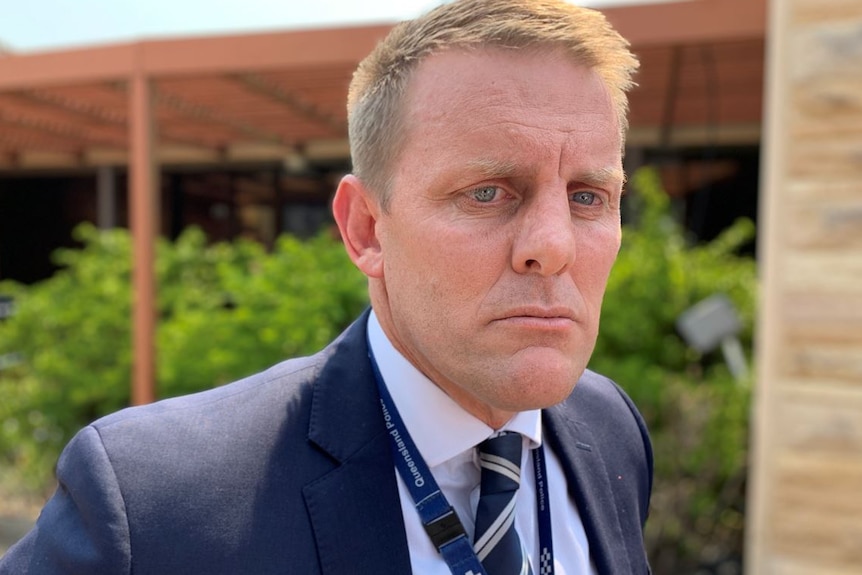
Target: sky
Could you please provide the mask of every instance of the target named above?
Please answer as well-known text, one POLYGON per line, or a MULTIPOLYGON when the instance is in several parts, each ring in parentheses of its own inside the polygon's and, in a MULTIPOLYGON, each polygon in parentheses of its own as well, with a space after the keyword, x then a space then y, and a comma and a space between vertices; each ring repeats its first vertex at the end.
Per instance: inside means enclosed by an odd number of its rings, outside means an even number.
MULTIPOLYGON (((259 32, 300 28, 394 22, 415 16, 443 2, 443 0, 0 0, 0 47, 10 51, 27 53, 55 49, 167 37, 214 34, 259 32)), ((595 7, 654 2, 657 0, 583 0, 578 3, 595 7)))

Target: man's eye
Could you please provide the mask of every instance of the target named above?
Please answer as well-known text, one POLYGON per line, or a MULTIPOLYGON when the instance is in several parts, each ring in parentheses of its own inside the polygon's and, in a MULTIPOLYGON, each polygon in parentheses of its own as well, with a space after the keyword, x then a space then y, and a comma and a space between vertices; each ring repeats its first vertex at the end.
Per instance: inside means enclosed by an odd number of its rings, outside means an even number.
POLYGON ((479 202, 484 203, 493 201, 497 196, 499 192, 499 188, 492 186, 484 186, 471 191, 470 193, 473 199, 479 202))
POLYGON ((571 200, 579 204, 584 205, 590 205, 594 204, 597 198, 595 193, 587 191, 579 191, 572 194, 571 200))

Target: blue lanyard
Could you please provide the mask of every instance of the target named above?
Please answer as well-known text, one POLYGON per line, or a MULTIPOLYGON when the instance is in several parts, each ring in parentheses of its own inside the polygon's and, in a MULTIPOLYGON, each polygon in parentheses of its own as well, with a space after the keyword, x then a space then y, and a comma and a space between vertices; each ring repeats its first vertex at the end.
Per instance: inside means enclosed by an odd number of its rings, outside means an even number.
MULTIPOLYGON (((418 450, 400 416, 380 373, 379 368, 369 347, 369 356, 378 386, 384 423, 389 435, 396 468, 409 491, 424 527, 432 542, 447 564, 453 575, 487 575, 470 542, 456 512, 439 488, 428 467, 418 450)), ((544 452, 541 445, 532 451, 536 484, 541 570, 541 574, 554 575, 551 523, 544 452)))
POLYGON ((536 496, 540 550, 540 567, 539 572, 543 575, 554 575, 554 562, 551 515, 549 502, 545 456, 542 444, 537 448, 533 450, 533 463, 536 487, 536 496))

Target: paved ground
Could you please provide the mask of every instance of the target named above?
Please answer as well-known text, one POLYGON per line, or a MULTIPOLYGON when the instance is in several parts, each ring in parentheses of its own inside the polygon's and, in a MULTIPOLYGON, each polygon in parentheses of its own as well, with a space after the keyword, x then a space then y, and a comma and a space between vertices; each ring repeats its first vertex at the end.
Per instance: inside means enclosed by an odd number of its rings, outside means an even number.
POLYGON ((15 491, 10 489, 0 481, 0 555, 6 552, 9 547, 23 536, 32 526, 42 507, 44 500, 34 496, 26 497, 15 491))
POLYGON ((26 517, 5 516, 0 516, 0 555, 2 555, 8 548, 25 534, 31 527, 33 523, 32 518, 26 517))

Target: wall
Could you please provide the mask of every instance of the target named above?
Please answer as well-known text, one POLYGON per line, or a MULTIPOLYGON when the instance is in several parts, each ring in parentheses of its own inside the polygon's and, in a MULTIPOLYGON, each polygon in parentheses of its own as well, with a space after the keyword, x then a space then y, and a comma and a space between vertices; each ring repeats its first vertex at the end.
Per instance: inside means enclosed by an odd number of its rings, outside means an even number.
POLYGON ((862 573, 862 3, 858 0, 772 0, 770 4, 764 170, 760 219, 766 226, 758 252, 764 255, 758 345, 759 374, 754 417, 754 452, 749 497, 746 573, 753 575, 846 575, 862 573))

